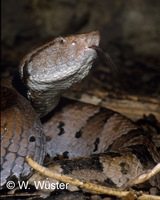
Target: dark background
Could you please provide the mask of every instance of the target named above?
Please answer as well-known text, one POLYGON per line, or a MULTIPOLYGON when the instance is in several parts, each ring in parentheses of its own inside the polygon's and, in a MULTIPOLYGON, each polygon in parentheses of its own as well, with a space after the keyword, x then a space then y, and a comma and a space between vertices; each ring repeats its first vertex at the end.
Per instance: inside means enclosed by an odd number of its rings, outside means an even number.
POLYGON ((151 97, 160 98, 160 0, 126 0, 128 1, 120 0, 44 0, 4 0, 2 3, 2 21, 1 25, 2 31, 1 35, 2 53, 2 76, 8 76, 13 73, 17 68, 20 61, 29 51, 53 39, 57 36, 87 32, 95 30, 99 30, 101 34, 101 47, 106 49, 118 69, 118 73, 115 73, 109 66, 105 66, 97 61, 90 74, 81 84, 83 89, 87 89, 88 86, 91 89, 96 87, 101 90, 151 97))

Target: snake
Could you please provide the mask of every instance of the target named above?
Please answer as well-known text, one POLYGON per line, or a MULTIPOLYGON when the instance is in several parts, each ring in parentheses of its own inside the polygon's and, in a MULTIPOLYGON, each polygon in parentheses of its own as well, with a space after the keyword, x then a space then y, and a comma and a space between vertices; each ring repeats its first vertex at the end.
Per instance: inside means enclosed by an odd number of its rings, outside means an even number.
MULTIPOLYGON (((43 165, 46 155, 55 160, 49 167, 57 170, 72 177, 106 186, 115 187, 120 187, 128 182, 132 179, 145 171, 153 168, 160 160, 159 154, 149 135, 146 134, 142 128, 123 115, 115 111, 85 103, 64 99, 60 99, 61 95, 69 88, 86 77, 97 55, 96 49, 99 45, 100 39, 100 35, 99 31, 94 31, 89 33, 73 35, 65 37, 58 37, 52 41, 32 51, 24 57, 19 66, 19 76, 11 78, 3 78, 1 81, 1 144, 1 172, 0 189, 6 189, 7 181, 13 181, 16 183, 22 180, 30 180, 30 182, 43 179, 41 175, 37 173, 26 163, 25 158, 32 155, 33 160, 43 165)), ((150 184, 160 188, 160 173, 150 179, 150 184)))

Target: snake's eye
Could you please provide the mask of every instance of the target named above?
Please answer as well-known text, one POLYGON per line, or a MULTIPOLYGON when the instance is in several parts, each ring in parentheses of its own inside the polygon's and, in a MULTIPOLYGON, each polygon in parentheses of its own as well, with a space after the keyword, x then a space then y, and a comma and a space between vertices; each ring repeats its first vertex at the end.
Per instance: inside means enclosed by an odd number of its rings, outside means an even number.
POLYGON ((65 42, 65 40, 62 36, 61 38, 60 36, 59 41, 60 44, 64 44, 65 42))

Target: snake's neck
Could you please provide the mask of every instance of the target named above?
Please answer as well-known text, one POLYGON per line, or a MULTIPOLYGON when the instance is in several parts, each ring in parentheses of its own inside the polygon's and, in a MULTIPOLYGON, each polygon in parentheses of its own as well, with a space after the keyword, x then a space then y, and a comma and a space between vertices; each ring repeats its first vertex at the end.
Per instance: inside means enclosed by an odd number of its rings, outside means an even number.
POLYGON ((54 109, 57 105, 60 99, 60 91, 58 91, 58 92, 51 88, 52 89, 43 90, 39 90, 29 89, 27 92, 27 96, 30 101, 31 101, 32 105, 35 109, 37 113, 40 118, 44 116, 54 109))
POLYGON ((66 78, 68 79, 60 80, 56 81, 58 82, 42 83, 32 83, 32 81, 28 80, 27 85, 28 89, 27 94, 28 99, 31 101, 32 105, 35 109, 37 113, 40 118, 44 116, 54 109, 57 105, 59 101, 62 94, 72 85, 76 82, 77 79, 74 74, 73 76, 69 77, 66 78))

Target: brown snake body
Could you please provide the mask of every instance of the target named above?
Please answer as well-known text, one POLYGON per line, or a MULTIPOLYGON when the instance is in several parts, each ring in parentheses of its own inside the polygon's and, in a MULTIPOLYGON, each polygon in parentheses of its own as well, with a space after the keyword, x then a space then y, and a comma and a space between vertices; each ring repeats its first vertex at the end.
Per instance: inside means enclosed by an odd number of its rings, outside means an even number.
MULTIPOLYGON (((109 109, 78 102, 70 101, 61 102, 59 106, 52 112, 48 115, 48 119, 43 121, 43 129, 40 121, 38 117, 42 117, 52 110, 57 104, 62 93, 73 84, 87 75, 89 70, 96 55, 95 50, 88 47, 99 44, 99 32, 91 32, 93 33, 84 34, 62 38, 60 37, 28 54, 20 65, 20 73, 23 81, 27 88, 27 95, 32 104, 14 89, 10 80, 6 79, 2 81, 1 88, 1 94, 2 98, 1 105, 1 116, 2 120, 1 125, 1 188, 5 188, 8 180, 25 180, 34 173, 25 161, 27 155, 32 156, 35 161, 42 164, 44 159, 44 154, 48 154, 51 158, 60 157, 68 158, 70 159, 57 161, 49 166, 63 173, 79 179, 113 187, 120 187, 148 169, 152 169, 156 164, 160 162, 160 158, 155 146, 151 141, 149 136, 145 134, 143 130, 126 117, 109 109), (35 109, 39 115, 36 114, 35 109)), ((151 184, 160 188, 159 174, 150 180, 151 184)), ((43 177, 36 173, 29 180, 31 184, 35 180, 41 180, 43 177)))

